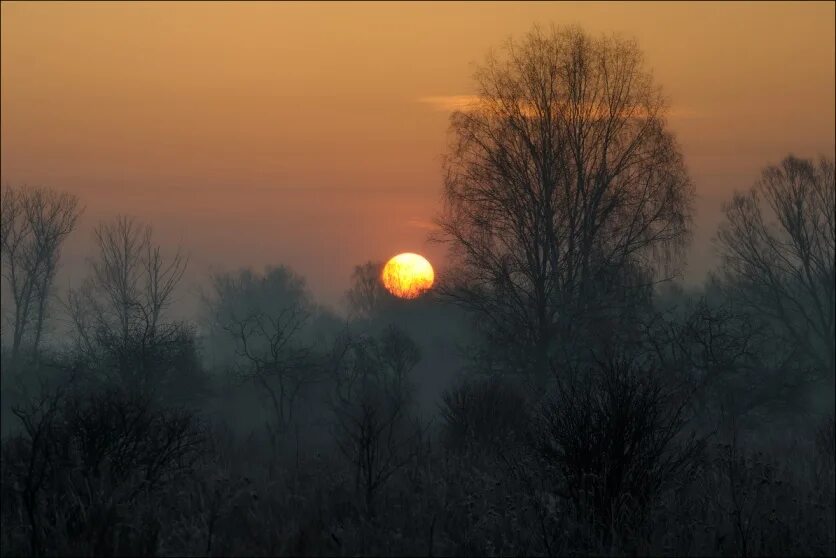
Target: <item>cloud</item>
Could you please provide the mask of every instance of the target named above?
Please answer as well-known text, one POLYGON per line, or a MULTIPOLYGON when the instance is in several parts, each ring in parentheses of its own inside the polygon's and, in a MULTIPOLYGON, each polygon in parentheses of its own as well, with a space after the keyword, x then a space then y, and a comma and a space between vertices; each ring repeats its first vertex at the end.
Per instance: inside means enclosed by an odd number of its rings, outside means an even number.
POLYGON ((430 96, 419 98, 418 102, 431 105, 435 110, 439 111, 450 112, 458 110, 467 110, 476 106, 480 101, 480 97, 475 95, 449 95, 445 96, 430 96))
MULTIPOLYGON (((430 105, 434 110, 443 112, 466 111, 476 109, 483 101, 478 95, 447 95, 445 96, 428 96, 419 98, 418 102, 430 105)), ((700 115, 694 110, 684 107, 669 107, 665 114, 668 118, 677 120, 698 118, 700 115)), ((635 116, 640 116, 645 112, 640 109, 635 112, 635 116)), ((523 107, 523 115, 527 112, 523 107)))
POLYGON ((439 228, 434 222, 418 219, 410 219, 407 221, 407 225, 416 228, 427 230, 435 230, 439 228))

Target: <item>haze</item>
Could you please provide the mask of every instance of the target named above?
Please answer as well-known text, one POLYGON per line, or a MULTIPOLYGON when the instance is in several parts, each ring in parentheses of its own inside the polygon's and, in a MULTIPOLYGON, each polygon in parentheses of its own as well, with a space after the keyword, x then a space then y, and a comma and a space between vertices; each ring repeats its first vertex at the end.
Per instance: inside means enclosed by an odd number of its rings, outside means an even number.
POLYGON ((75 193, 86 207, 83 223, 67 244, 62 265, 72 271, 90 253, 90 227, 101 218, 125 212, 151 222, 161 244, 181 244, 191 256, 189 276, 194 282, 209 270, 284 262, 307 278, 316 297, 335 304, 346 289, 353 265, 407 251, 422 253, 439 266, 445 251, 425 240, 440 203, 441 169, 449 114, 457 99, 473 93, 472 66, 509 36, 521 36, 534 24, 578 24, 593 34, 613 32, 636 38, 672 106, 670 126, 676 132, 697 191, 696 231, 686 279, 699 282, 713 263, 712 239, 722 206, 733 190, 749 188, 761 168, 791 153, 804 157, 834 154, 834 3, 669 3, 511 3, 374 4, 358 3, 2 3, 2 184, 42 185, 75 193))

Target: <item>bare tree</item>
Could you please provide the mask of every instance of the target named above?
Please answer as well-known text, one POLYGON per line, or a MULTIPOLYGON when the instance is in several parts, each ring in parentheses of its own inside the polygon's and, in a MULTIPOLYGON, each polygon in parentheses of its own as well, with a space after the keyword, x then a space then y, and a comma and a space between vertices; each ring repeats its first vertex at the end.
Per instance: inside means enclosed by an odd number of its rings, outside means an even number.
POLYGON ((544 32, 536 28, 520 43, 511 41, 475 73, 479 100, 451 117, 452 143, 445 160, 445 209, 438 223, 441 229, 440 240, 449 244, 456 265, 446 280, 445 293, 455 301, 474 312, 487 331, 494 346, 519 348, 512 360, 527 359, 526 369, 548 370, 557 335, 569 335, 582 317, 616 304, 609 292, 650 282, 650 272, 676 272, 680 251, 688 239, 692 190, 677 143, 666 127, 664 99, 642 64, 642 56, 635 43, 615 38, 592 38, 575 27, 544 32))
POLYGON ((68 305, 77 336, 79 346, 83 353, 116 368, 124 381, 144 391, 154 389, 157 378, 149 377, 163 353, 181 346, 185 332, 183 324, 165 320, 163 314, 172 302, 174 291, 186 270, 187 260, 178 250, 171 258, 163 257, 159 246, 153 243, 151 227, 129 217, 120 216, 112 221, 101 224, 93 231, 99 254, 91 263, 92 273, 81 288, 70 292, 68 305))
POLYGON ((354 469, 356 489, 363 499, 366 516, 374 516, 376 495, 389 478, 417 455, 421 445, 416 443, 423 430, 415 423, 410 421, 411 389, 409 375, 420 360, 420 351, 413 341, 399 330, 390 325, 378 339, 362 336, 356 339, 342 339, 338 344, 335 363, 335 396, 334 400, 335 434, 340 451, 354 469))
POLYGON ((32 404, 16 407, 12 410, 22 423, 23 431, 3 443, 4 472, 14 480, 17 490, 10 504, 25 514, 26 520, 19 525, 28 531, 32 556, 72 554, 121 554, 140 550, 147 555, 155 550, 155 539, 145 548, 137 546, 147 540, 145 532, 127 541, 118 528, 119 523, 136 520, 137 503, 159 495, 164 486, 189 474, 204 451, 205 433, 200 420, 186 411, 155 408, 147 398, 112 390, 101 392, 67 392, 65 386, 55 391, 45 390, 32 404))
POLYGON ((40 508, 41 494, 46 483, 49 469, 55 453, 50 440, 50 434, 53 430, 64 392, 61 387, 52 392, 42 388, 38 397, 29 402, 28 408, 17 407, 12 411, 21 421, 28 440, 21 436, 15 437, 4 449, 4 465, 14 471, 19 480, 21 506, 25 511, 29 537, 30 552, 32 556, 42 556, 42 531, 43 513, 40 508))
POLYGON ((548 399, 532 431, 530 442, 535 453, 548 465, 547 470, 558 475, 557 494, 584 508, 594 510, 593 517, 609 536, 616 517, 622 514, 637 526, 644 521, 655 497, 676 475, 686 473, 696 465, 695 459, 703 449, 705 440, 686 434, 688 392, 671 385, 655 370, 642 368, 630 358, 616 357, 581 373, 582 381, 565 382, 558 376, 558 390, 554 397, 548 399))
POLYGON ((789 156, 778 165, 767 167, 750 192, 736 194, 730 203, 725 206, 726 219, 719 229, 717 239, 722 258, 722 277, 735 299, 759 316, 765 316, 773 326, 790 338, 801 354, 808 355, 819 370, 833 381, 836 370, 834 363, 836 350, 836 275, 834 271, 834 251, 836 247, 836 191, 833 160, 823 158, 817 162, 789 156))
POLYGON ((31 342, 31 349, 36 355, 41 342, 54 280, 63 242, 74 228, 81 211, 76 196, 63 192, 58 192, 45 188, 9 187, 2 191, 0 237, 2 252, 3 276, 9 287, 13 301, 11 363, 17 364, 24 340, 31 342))
POLYGON ((529 409, 531 402, 526 399, 519 387, 508 380, 493 376, 483 378, 475 377, 468 378, 443 393, 439 411, 444 423, 443 433, 447 447, 456 451, 473 453, 478 456, 495 452, 500 448, 513 448, 515 442, 520 440, 525 433, 530 420, 529 409))
POLYGON ((318 380, 312 343, 304 336, 316 309, 305 287, 304 280, 285 267, 267 268, 263 275, 245 269, 235 274, 218 274, 212 277, 212 291, 207 301, 211 315, 211 325, 220 339, 231 343, 233 358, 225 365, 241 379, 253 383, 268 398, 271 419, 265 422, 275 453, 280 438, 294 418, 294 409, 301 390, 318 380))
POLYGON ((367 318, 372 317, 391 296, 381 282, 382 263, 369 261, 364 264, 356 266, 352 274, 352 285, 346 294, 349 310, 351 316, 367 318))
MULTIPOLYGON (((758 412, 768 408, 770 416, 775 417, 782 411, 793 410, 791 403, 802 395, 807 384, 813 377, 810 366, 797 358, 797 353, 783 337, 754 317, 734 299, 723 297, 717 300, 702 295, 698 300, 687 301, 679 307, 656 313, 641 324, 642 330, 641 340, 643 347, 638 349, 644 357, 666 371, 669 379, 677 379, 691 390, 696 419, 706 422, 752 419, 749 424, 759 424, 758 412)), ((717 285, 712 281, 709 285, 713 289, 717 285)))

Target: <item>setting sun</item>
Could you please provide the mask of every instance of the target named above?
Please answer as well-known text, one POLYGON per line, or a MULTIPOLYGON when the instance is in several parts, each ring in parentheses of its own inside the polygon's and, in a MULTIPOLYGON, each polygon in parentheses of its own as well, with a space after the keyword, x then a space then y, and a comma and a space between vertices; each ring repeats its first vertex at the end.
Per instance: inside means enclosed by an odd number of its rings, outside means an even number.
POLYGON ((388 291, 399 298, 410 299, 416 298, 433 286, 434 274, 432 266, 426 258, 414 253, 402 253, 390 259, 385 265, 381 275, 381 280, 388 291))

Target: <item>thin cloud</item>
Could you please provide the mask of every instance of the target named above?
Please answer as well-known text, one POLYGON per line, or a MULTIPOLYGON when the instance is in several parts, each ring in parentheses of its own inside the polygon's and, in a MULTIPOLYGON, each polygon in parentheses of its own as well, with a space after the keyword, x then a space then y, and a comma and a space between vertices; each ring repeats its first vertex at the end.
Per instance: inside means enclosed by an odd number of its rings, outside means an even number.
POLYGON ((406 222, 409 226, 425 230, 435 230, 439 227, 434 223, 430 221, 418 219, 410 219, 406 222))
MULTIPOLYGON (((430 105, 434 110, 443 112, 466 111, 473 110, 477 108, 484 102, 482 98, 476 95, 447 95, 445 96, 428 96, 419 98, 418 102, 430 105)), ((695 110, 684 107, 671 107, 664 113, 668 118, 675 119, 694 119, 700 116, 695 110)), ((638 110, 635 115, 640 116, 643 111, 638 110)))
POLYGON ((450 95, 446 96, 430 96, 419 98, 418 102, 431 105, 434 110, 446 112, 452 112, 458 110, 468 110, 478 106, 481 100, 479 96, 473 95, 450 95))

